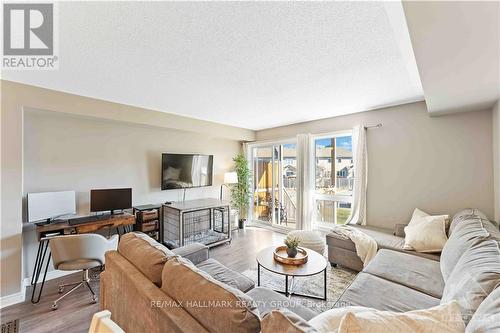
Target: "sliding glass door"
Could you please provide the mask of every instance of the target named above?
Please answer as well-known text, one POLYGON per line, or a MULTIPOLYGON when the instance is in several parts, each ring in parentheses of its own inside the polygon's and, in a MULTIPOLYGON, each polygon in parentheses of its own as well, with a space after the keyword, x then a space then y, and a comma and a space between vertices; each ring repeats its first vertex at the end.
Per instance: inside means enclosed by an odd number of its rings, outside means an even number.
POLYGON ((287 228, 295 228, 296 220, 297 208, 296 197, 296 145, 293 141, 289 143, 261 145, 250 148, 252 169, 254 177, 253 186, 253 194, 252 217, 253 220, 287 228))
POLYGON ((272 156, 273 146, 268 147, 263 147, 253 148, 252 154, 253 156, 253 173, 254 177, 253 184, 254 187, 253 192, 253 204, 252 219, 254 220, 267 222, 271 221, 269 212, 272 207, 269 207, 271 202, 273 185, 272 172, 272 156))

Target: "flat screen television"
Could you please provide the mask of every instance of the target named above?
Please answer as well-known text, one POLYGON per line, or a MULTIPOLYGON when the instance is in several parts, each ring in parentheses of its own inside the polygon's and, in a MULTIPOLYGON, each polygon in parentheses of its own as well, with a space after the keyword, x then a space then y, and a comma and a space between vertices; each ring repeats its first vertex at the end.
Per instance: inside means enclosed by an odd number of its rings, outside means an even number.
POLYGON ((213 155, 191 154, 182 154, 162 153, 162 173, 161 177, 162 181, 161 190, 180 189, 208 186, 212 186, 213 164, 213 155))
POLYGON ((27 194, 27 218, 29 223, 39 222, 43 220, 49 221, 62 216, 76 214, 76 200, 75 191, 59 191, 57 192, 52 192, 30 193, 27 194))
POLYGON ((114 189, 92 189, 90 192, 90 211, 93 212, 111 211, 111 214, 113 214, 115 210, 120 210, 127 209, 132 207, 132 188, 116 188, 114 189))

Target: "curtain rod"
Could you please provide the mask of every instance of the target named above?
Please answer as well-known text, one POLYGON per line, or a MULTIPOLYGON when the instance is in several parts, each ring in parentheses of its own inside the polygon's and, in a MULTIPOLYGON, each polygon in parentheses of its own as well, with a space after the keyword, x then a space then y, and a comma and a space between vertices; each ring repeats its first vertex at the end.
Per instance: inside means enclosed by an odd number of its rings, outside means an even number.
POLYGON ((363 128, 367 129, 374 128, 379 128, 383 126, 382 123, 378 123, 377 125, 370 126, 366 126, 363 128))

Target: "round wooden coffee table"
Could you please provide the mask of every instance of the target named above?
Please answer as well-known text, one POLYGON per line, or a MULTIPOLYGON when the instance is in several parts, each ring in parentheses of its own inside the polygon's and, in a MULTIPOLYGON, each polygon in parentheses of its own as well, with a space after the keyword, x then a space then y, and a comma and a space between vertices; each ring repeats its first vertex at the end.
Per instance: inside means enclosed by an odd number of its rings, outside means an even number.
POLYGON ((327 281, 326 270, 328 265, 326 259, 321 255, 313 250, 307 249, 306 250, 308 254, 308 261, 302 265, 288 265, 277 262, 273 257, 273 252, 277 246, 272 246, 259 251, 256 257, 258 266, 258 278, 257 285, 260 286, 260 275, 261 267, 271 272, 285 276, 285 291, 275 290, 276 291, 282 293, 289 297, 293 295, 317 299, 326 300, 327 296, 327 281), (323 273, 324 284, 323 285, 323 296, 308 295, 300 294, 293 292, 295 277, 305 277, 319 274, 323 273), (291 282, 289 286, 289 277, 291 277, 291 282))

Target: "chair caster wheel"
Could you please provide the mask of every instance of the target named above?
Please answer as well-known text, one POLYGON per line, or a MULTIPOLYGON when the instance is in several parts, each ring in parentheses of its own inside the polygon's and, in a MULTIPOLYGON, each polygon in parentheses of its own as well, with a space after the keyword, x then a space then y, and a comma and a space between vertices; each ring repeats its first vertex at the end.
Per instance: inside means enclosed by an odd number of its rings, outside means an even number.
POLYGON ((59 295, 60 294, 64 292, 64 287, 59 287, 58 290, 59 295))
POLYGON ((94 296, 91 301, 91 304, 96 304, 97 302, 97 298, 98 297, 94 296))
POLYGON ((58 304, 54 302, 51 306, 51 308, 53 311, 58 309, 58 304))

